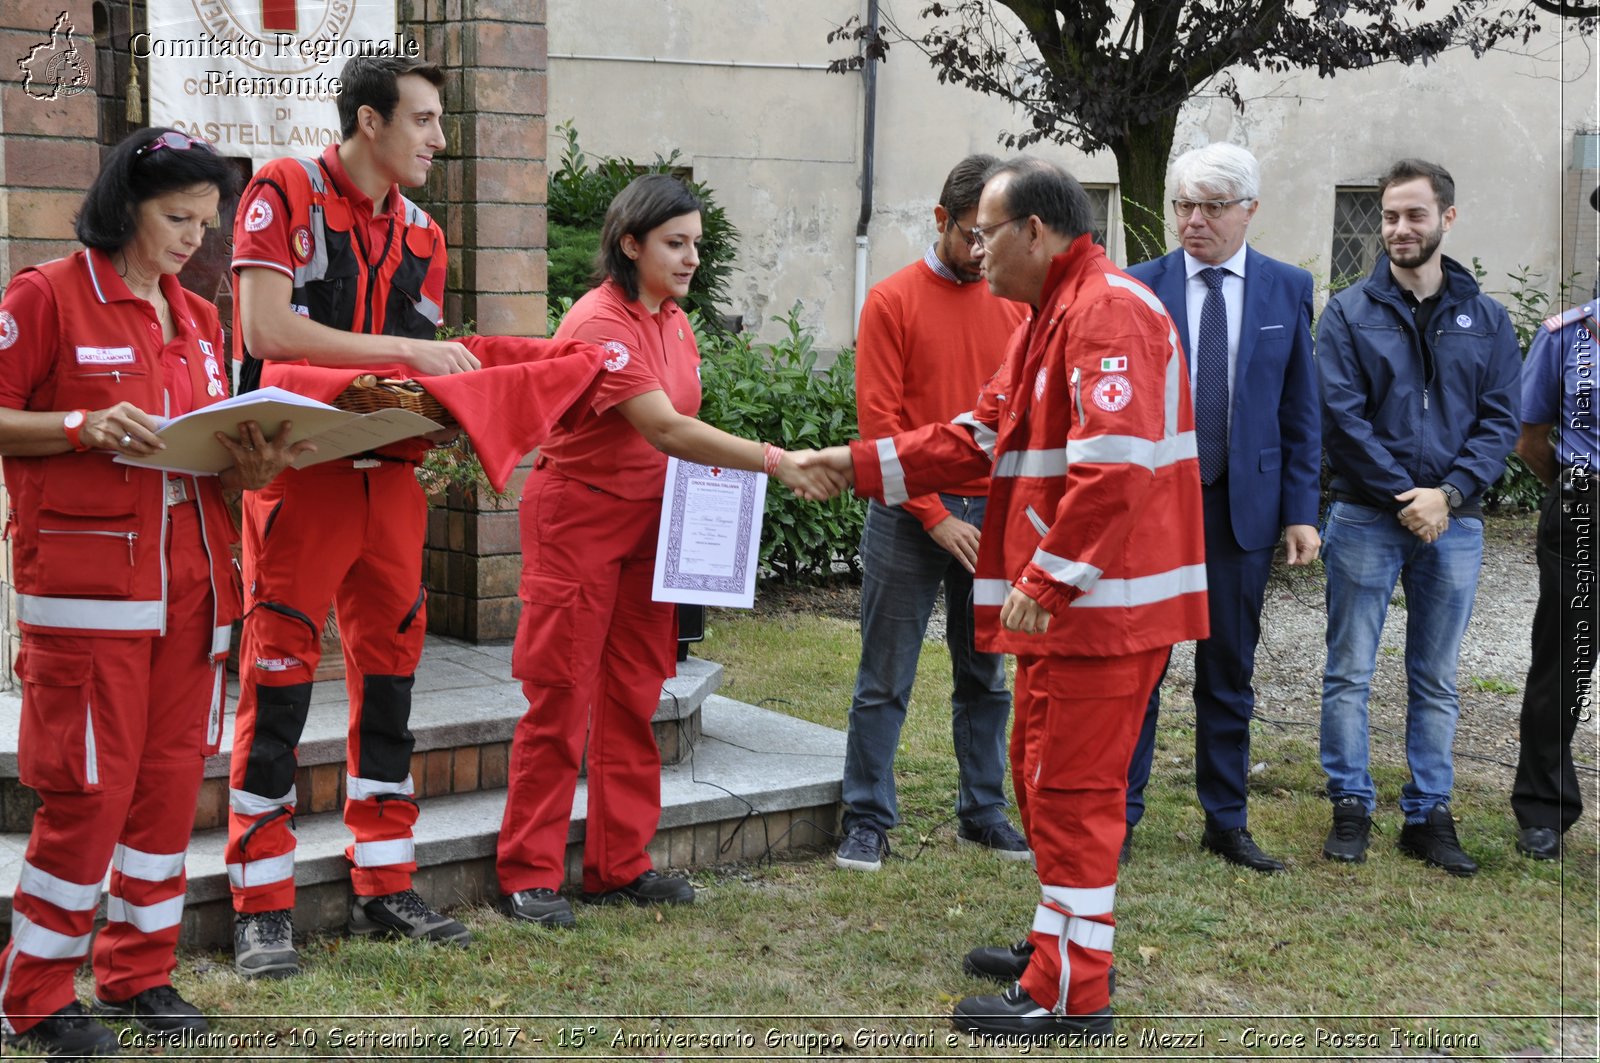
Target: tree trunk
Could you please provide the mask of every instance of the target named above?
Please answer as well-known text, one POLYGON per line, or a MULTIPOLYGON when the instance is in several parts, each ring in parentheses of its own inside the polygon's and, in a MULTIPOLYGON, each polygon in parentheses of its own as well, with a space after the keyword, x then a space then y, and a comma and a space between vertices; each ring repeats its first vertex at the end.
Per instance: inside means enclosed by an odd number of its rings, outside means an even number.
POLYGON ((1129 264, 1145 261, 1165 253, 1170 222, 1166 200, 1165 177, 1175 133, 1177 114, 1175 109, 1150 123, 1129 126, 1126 134, 1111 141, 1110 146, 1118 164, 1126 258, 1129 264))

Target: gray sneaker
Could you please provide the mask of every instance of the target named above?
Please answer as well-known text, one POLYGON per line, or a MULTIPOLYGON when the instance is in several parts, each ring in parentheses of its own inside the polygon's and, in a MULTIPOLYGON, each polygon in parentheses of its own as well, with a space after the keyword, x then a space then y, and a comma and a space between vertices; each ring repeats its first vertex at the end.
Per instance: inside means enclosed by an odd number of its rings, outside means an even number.
POLYGON ((298 958, 293 943, 292 911, 287 909, 253 913, 236 913, 234 927, 235 971, 246 979, 289 977, 299 972, 298 958))
POLYGON ((844 869, 878 872, 881 868, 882 860, 889 852, 889 844, 883 831, 874 825, 866 822, 861 822, 851 827, 836 853, 835 860, 837 866, 844 869))
POLYGON ((539 888, 531 890, 513 892, 502 899, 502 909, 507 916, 516 920, 547 926, 568 927, 575 925, 575 917, 569 902, 554 890, 547 888, 539 888))
POLYGON ((429 907, 413 888, 378 897, 356 896, 353 900, 348 928, 352 934, 390 936, 454 944, 464 946, 471 941, 470 931, 460 922, 429 907))

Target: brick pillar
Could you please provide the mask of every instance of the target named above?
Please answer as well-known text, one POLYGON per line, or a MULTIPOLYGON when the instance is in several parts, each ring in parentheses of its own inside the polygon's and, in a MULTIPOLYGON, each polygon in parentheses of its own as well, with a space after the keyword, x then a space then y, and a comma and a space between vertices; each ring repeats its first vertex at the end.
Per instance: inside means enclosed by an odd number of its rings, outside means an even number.
MULTIPOLYGON (((448 325, 471 323, 479 334, 543 336, 546 323, 546 8, 544 0, 409 0, 400 10, 427 57, 444 65, 447 150, 445 165, 436 168, 427 191, 435 216, 444 226, 451 254, 445 315, 448 325)), ((482 641, 513 637, 520 605, 516 596, 519 556, 514 499, 495 499, 488 491, 453 489, 435 497, 425 565, 432 600, 429 626, 432 631, 482 641)), ((512 491, 519 490, 525 467, 513 478, 512 491)))
MULTIPOLYGON (((95 88, 94 6, 87 0, 6 0, 0 7, 0 114, 0 280, 5 283, 18 270, 77 250, 71 224, 83 194, 99 167, 97 98, 95 88), (71 34, 52 35, 63 11, 71 27, 71 34), (17 64, 30 56, 26 88, 17 64)), ((9 543, 0 549, 0 689, 10 689, 17 645, 9 543)))

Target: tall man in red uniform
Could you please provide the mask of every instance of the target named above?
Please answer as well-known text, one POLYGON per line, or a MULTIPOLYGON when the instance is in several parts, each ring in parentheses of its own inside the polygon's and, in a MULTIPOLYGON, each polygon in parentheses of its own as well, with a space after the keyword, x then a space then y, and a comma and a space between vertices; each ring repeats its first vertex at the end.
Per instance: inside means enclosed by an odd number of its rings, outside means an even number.
MULTIPOLYGON (((350 713, 344 817, 356 840, 346 851, 354 867, 350 930, 465 944, 470 936, 464 925, 435 911, 411 889, 415 803, 409 765, 413 742, 408 727, 411 689, 425 631, 421 562, 426 507, 413 471, 427 444, 415 439, 379 451, 288 473, 244 503, 247 600, 231 780, 228 867, 234 902, 236 968, 247 977, 288 975, 299 969, 293 946, 295 751, 306 719, 324 616, 335 603, 346 658, 350 713)), ((437 66, 395 57, 358 57, 344 66, 339 104, 343 141, 314 159, 278 159, 260 168, 241 199, 235 227, 236 339, 246 389, 259 381, 263 362, 302 360, 333 367, 398 367, 411 375, 437 375, 478 368, 478 360, 461 344, 433 340, 441 315, 447 257, 442 231, 398 189, 425 183, 435 153, 445 148, 437 66)))
POLYGON ((1178 332, 1157 297, 1113 266, 1089 234, 1093 219, 1087 194, 1068 173, 1043 160, 1021 157, 1002 165, 985 184, 973 232, 984 275, 995 295, 1032 304, 1035 312, 973 410, 948 422, 824 452, 819 458, 854 473, 857 493, 891 502, 990 472, 989 506, 977 562, 974 597, 981 649, 1018 656, 1011 758, 1019 807, 1034 852, 1042 893, 1029 938, 1034 950, 1020 980, 1001 995, 968 997, 954 1009, 958 1027, 992 1035, 1100 1033, 1112 1028, 1109 990, 1118 854, 1123 837, 1126 773, 1146 702, 1173 643, 1207 636, 1203 530, 1192 411, 1178 332))
MULTIPOLYGON (((986 476, 893 506, 871 503, 862 542, 861 657, 850 713, 843 782, 845 838, 835 857, 839 867, 875 872, 888 848, 886 832, 898 822, 893 764, 933 603, 944 589, 952 671, 951 724, 960 779, 956 804, 960 837, 1007 859, 1029 859, 1028 844, 1005 817, 1006 726, 1011 711, 1002 655, 977 651, 973 637, 972 582, 989 483, 986 476)), ((989 155, 971 155, 951 169, 934 210, 939 236, 921 259, 889 276, 869 292, 859 322, 856 377, 860 437, 877 438, 948 419, 967 408, 997 368, 1010 336, 1025 317, 1025 305, 994 297, 982 283, 969 238, 985 176, 1000 161, 989 155)))

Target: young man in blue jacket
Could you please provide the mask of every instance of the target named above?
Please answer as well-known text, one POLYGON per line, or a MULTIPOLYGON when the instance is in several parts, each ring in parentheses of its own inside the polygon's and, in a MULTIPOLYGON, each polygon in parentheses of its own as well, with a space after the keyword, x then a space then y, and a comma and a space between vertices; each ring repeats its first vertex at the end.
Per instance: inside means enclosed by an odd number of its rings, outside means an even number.
POLYGON ((1333 297, 1319 324, 1317 350, 1322 389, 1323 439, 1334 478, 1323 548, 1327 577, 1327 654, 1321 719, 1321 754, 1334 820, 1323 851, 1328 859, 1360 863, 1365 857, 1376 793, 1368 768, 1368 695, 1381 631, 1397 578, 1406 596, 1406 755, 1411 774, 1399 797, 1405 821, 1397 843, 1401 852, 1456 875, 1472 875, 1478 866, 1458 842, 1449 804, 1453 780, 1452 746, 1459 709, 1456 676, 1460 646, 1470 617, 1482 555, 1481 495, 1501 476, 1519 431, 1515 395, 1521 364, 1519 345, 1505 309, 1482 292, 1470 271, 1441 253, 1440 244, 1456 218, 1453 179, 1438 165, 1410 158, 1394 164, 1379 182, 1384 250, 1369 278, 1333 297))

